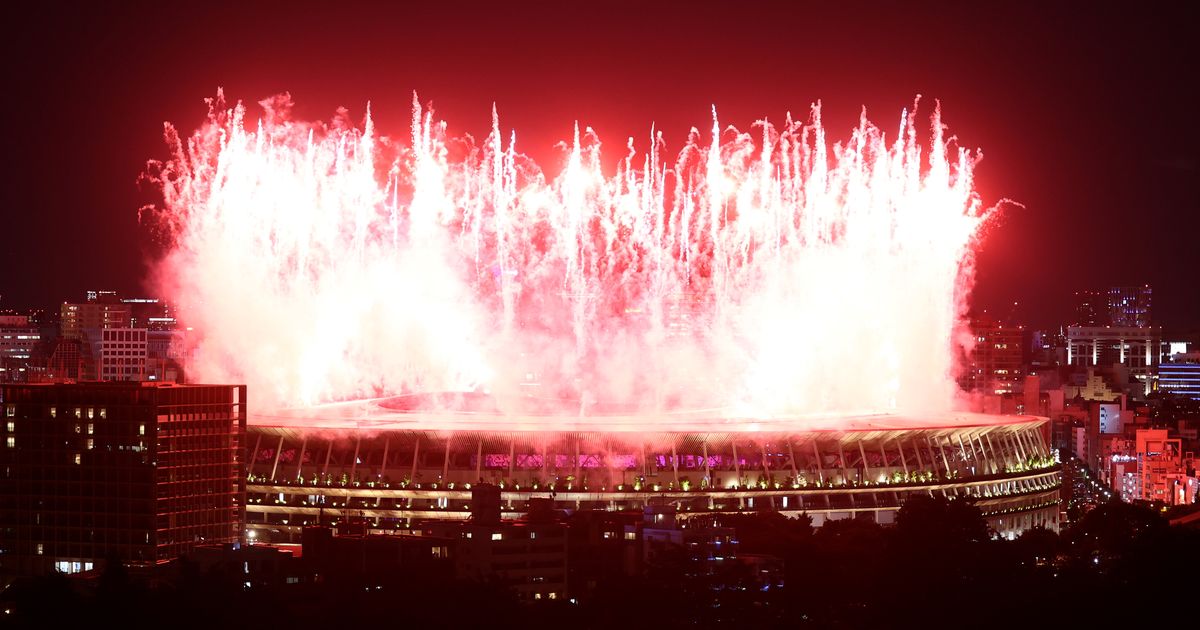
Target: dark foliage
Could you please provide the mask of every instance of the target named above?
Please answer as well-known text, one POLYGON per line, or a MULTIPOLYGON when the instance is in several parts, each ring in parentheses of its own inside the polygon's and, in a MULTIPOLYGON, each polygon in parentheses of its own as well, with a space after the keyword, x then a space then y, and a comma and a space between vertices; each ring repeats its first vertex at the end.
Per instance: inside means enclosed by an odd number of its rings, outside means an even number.
POLYGON ((1042 528, 1030 529, 1015 540, 993 539, 979 510, 969 502, 929 497, 909 501, 898 514, 894 527, 884 528, 869 520, 832 521, 814 530, 810 518, 790 519, 773 512, 724 517, 720 524, 737 529, 741 554, 770 554, 785 561, 786 588, 767 592, 738 586, 751 583, 740 564, 714 574, 696 575, 684 554, 659 553, 642 578, 606 576, 592 597, 573 605, 563 600, 522 605, 500 584, 430 580, 418 575, 371 576, 369 582, 307 584, 271 589, 243 590, 237 576, 205 574, 185 562, 171 585, 141 587, 119 568, 107 570, 89 591, 60 575, 14 584, 4 595, 13 612, 6 620, 12 627, 50 627, 81 623, 122 627, 387 627, 449 628, 453 627, 690 628, 743 626, 792 628, 1001 627, 1028 625, 1142 623, 1151 610, 1154 622, 1199 623, 1194 608, 1177 595, 1200 565, 1200 530, 1169 527, 1157 510, 1115 502, 1094 509, 1060 535, 1042 528))

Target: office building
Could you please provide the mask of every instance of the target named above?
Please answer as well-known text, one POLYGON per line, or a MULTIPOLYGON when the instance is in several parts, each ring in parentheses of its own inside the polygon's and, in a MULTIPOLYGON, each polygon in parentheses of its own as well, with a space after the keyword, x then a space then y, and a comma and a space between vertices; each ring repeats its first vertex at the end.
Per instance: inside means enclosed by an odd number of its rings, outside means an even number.
POLYGON ((201 544, 239 542, 244 513, 246 472, 243 445, 246 429, 246 386, 125 383, 0 385, 0 408, 4 442, 0 457, 0 574, 7 576, 44 575, 56 570, 71 573, 100 567, 111 557, 136 568, 150 568, 169 561, 201 544))
POLYGON ((1151 326, 1151 301, 1152 291, 1149 285, 1113 287, 1108 290, 1108 324, 1115 327, 1138 328, 1143 328, 1151 326))

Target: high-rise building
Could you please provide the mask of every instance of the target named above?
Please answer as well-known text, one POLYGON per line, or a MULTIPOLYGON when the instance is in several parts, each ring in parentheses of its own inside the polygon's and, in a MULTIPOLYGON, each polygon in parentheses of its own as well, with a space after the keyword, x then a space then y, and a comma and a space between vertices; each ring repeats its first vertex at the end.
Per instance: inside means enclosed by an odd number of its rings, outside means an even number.
POLYGON ((62 303, 60 327, 62 337, 68 339, 78 339, 86 341, 87 331, 95 329, 118 328, 127 328, 131 325, 132 307, 119 301, 113 291, 89 291, 85 303, 62 303))
POLYGON ((1003 325, 992 319, 984 317, 972 319, 971 323, 974 345, 967 358, 961 382, 965 389, 993 393, 1012 393, 1023 376, 1025 329, 1021 326, 1003 325))
POLYGON ((124 328, 108 328, 100 331, 102 336, 102 344, 100 353, 99 380, 110 381, 136 381, 149 380, 147 369, 148 346, 146 329, 124 328))
POLYGON ((1108 295, 1099 291, 1086 290, 1075 292, 1075 311, 1074 326, 1103 326, 1109 324, 1108 311, 1108 295))
POLYGON ((1079 367, 1098 367, 1104 369, 1120 366, 1127 369, 1129 376, 1142 383, 1144 394, 1153 390, 1153 378, 1162 358, 1162 332, 1160 327, 1151 326, 1139 327, 1118 327, 1114 326, 1092 327, 1071 326, 1067 331, 1067 365, 1079 367))
POLYGON ((1083 290, 1075 292, 1075 313, 1073 325, 1077 327, 1101 327, 1106 326, 1136 328, 1152 326, 1151 309, 1152 288, 1148 284, 1139 286, 1125 286, 1111 287, 1106 291, 1083 290))
POLYGON ((244 517, 246 472, 243 445, 246 429, 246 386, 116 383, 0 385, 0 420, 4 443, 0 455, 0 575, 44 575, 56 570, 70 573, 101 567, 109 557, 133 566, 148 568, 171 560, 201 544, 239 542, 244 517))
POLYGON ((0 315, 0 382, 19 382, 28 380, 32 362, 42 338, 40 329, 34 324, 30 322, 28 316, 20 315, 0 315))
POLYGON ((1108 296, 1109 325, 1116 327, 1128 327, 1143 328, 1151 326, 1151 288, 1149 284, 1139 286, 1113 287, 1109 289, 1108 296))

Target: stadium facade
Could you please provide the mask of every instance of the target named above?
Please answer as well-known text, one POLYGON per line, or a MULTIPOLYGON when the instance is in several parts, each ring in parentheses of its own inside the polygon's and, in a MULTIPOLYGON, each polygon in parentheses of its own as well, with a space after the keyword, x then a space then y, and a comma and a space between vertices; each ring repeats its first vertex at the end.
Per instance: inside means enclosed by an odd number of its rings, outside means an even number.
POLYGON ((303 525, 354 520, 382 533, 404 529, 427 519, 462 520, 469 518, 472 483, 499 484, 504 518, 517 518, 533 498, 550 498, 560 510, 639 510, 650 504, 673 504, 682 519, 697 515, 770 509, 790 515, 809 514, 817 526, 832 519, 867 518, 889 524, 906 498, 915 493, 974 499, 998 535, 1011 536, 1036 525, 1058 530, 1060 468, 1049 446, 1048 420, 1040 417, 961 414, 925 418, 888 415, 743 421, 730 421, 704 411, 665 414, 659 419, 611 414, 583 417, 538 413, 517 417, 477 405, 442 411, 391 399, 338 404, 252 418, 247 443, 251 449, 247 503, 248 535, 266 542, 298 541, 303 525))

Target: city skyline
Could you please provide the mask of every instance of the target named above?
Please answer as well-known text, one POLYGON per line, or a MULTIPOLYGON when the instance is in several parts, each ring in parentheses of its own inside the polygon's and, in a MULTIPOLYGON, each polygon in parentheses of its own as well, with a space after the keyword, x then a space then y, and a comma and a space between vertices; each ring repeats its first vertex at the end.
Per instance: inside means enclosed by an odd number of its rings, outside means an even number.
POLYGON ((8 54, 39 62, 6 70, 8 83, 27 96, 5 102, 6 119, 35 122, 18 126, 5 150, 6 173, 24 185, 4 187, 5 225, 21 237, 0 254, 6 269, 37 263, 39 274, 9 274, 0 288, 0 308, 48 307, 92 287, 110 287, 127 295, 142 293, 154 236, 137 223, 137 208, 151 200, 136 184, 147 159, 164 157, 160 124, 169 119, 189 131, 204 113, 202 99, 223 85, 230 98, 249 102, 290 90, 304 117, 326 119, 341 105, 360 120, 369 100, 381 131, 397 137, 407 133, 407 104, 414 89, 453 127, 484 137, 493 101, 524 150, 547 165, 563 158, 554 143, 568 139, 572 122, 593 126, 606 141, 606 165, 615 166, 624 137, 644 138, 653 122, 675 149, 715 103, 724 122, 744 128, 763 116, 776 121, 821 99, 832 136, 842 137, 861 106, 881 125, 919 94, 940 101, 949 130, 986 156, 977 169, 977 186, 986 205, 1011 198, 979 249, 974 307, 995 312, 1017 301, 1031 326, 1048 327, 1070 318, 1075 290, 1147 283, 1155 287, 1155 318, 1169 328, 1192 328, 1200 310, 1186 270, 1196 268, 1196 252, 1180 229, 1198 205, 1187 181, 1198 165, 1187 152, 1197 132, 1185 124, 1184 85, 1172 78, 1196 60, 1196 45, 1182 36, 1188 16, 1160 8, 1142 13, 923 5, 914 9, 873 7, 857 38, 852 15, 805 7, 789 20, 783 5, 655 6, 639 13, 554 9, 505 16, 484 5, 467 6, 453 23, 419 9, 393 15, 367 6, 350 7, 345 19, 364 28, 333 32, 321 46, 296 46, 291 34, 308 30, 322 19, 314 4, 281 13, 263 7, 203 14, 132 4, 121 14, 90 15, 86 10, 25 15, 23 34, 5 43, 8 54), (918 27, 891 29, 888 13, 918 27), (1133 125, 1133 133, 1118 135, 1105 131, 1119 124, 1133 125), (421 28, 393 33, 390 24, 420 24, 421 28), (203 52, 210 37, 223 42, 217 51, 203 52))

